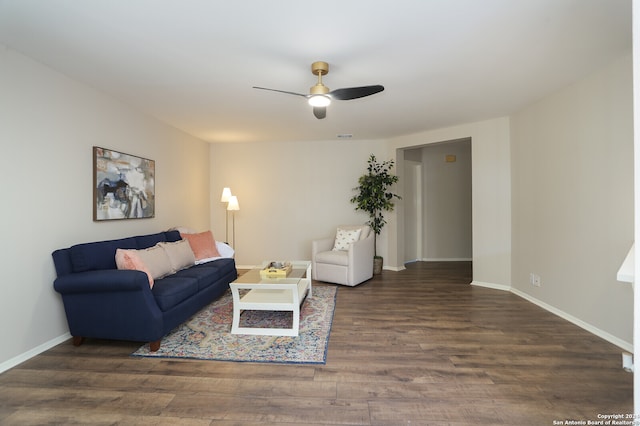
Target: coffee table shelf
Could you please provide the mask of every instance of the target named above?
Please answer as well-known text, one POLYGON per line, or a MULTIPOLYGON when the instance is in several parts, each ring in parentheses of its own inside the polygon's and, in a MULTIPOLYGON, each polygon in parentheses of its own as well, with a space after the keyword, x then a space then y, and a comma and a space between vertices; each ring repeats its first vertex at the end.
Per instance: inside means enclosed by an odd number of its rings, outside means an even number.
POLYGON ((260 276, 260 270, 269 263, 266 261, 261 267, 255 268, 241 276, 230 284, 233 300, 233 317, 231 333, 236 334, 270 335, 281 336, 297 336, 299 332, 300 307, 306 297, 312 297, 311 261, 292 261, 292 270, 286 278, 264 278, 260 276), (292 328, 268 328, 240 327, 240 316, 243 310, 284 311, 292 311, 292 328), (242 289, 246 292, 241 294, 242 289))

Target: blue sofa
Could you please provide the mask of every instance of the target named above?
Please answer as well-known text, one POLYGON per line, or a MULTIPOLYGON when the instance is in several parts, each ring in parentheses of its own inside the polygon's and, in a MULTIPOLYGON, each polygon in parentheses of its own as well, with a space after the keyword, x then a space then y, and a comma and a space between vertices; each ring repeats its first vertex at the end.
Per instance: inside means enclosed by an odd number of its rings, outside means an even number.
POLYGON ((117 249, 142 249, 152 247, 159 242, 174 242, 181 239, 179 231, 168 231, 154 234, 104 241, 80 244, 57 250, 52 253, 57 275, 54 284, 55 290, 61 294, 70 331, 75 346, 79 345, 87 338, 92 338, 149 342, 151 351, 158 351, 163 336, 220 296, 229 288, 229 283, 238 278, 234 258, 223 258, 193 266, 156 280, 151 289, 146 273, 136 270, 119 270, 116 265, 115 254, 117 249))

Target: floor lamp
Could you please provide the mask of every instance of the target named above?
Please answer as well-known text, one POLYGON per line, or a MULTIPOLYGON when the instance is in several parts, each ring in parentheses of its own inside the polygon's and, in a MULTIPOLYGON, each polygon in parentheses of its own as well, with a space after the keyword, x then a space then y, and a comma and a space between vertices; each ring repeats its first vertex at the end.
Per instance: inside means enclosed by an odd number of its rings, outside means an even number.
MULTIPOLYGON (((223 188, 223 189, 220 201, 224 203, 229 203, 228 202, 232 195, 231 191, 229 187, 228 187, 223 188)), ((227 204, 227 208, 225 208, 226 223, 225 232, 225 243, 228 243, 229 239, 228 238, 228 204, 227 204)))
POLYGON ((239 211, 239 205, 238 200, 236 196, 231 196, 228 203, 227 207, 227 211, 231 211, 232 213, 232 233, 233 243, 232 247, 236 250, 235 241, 235 211, 239 211))

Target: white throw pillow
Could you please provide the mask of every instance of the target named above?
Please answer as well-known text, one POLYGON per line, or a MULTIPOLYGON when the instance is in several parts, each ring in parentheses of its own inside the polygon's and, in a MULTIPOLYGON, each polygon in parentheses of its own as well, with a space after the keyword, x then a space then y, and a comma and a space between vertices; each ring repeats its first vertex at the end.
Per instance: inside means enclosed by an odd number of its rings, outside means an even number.
POLYGON ((355 242, 359 240, 361 232, 361 228, 349 230, 338 228, 337 231, 333 250, 336 251, 344 250, 348 250, 351 245, 355 242))

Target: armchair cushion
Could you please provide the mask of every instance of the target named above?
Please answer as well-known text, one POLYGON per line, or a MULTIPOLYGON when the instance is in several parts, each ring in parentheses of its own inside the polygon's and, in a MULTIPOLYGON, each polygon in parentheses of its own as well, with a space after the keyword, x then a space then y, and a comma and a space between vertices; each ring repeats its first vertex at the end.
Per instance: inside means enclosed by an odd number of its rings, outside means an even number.
POLYGON ((347 266, 349 261, 348 252, 344 250, 333 250, 317 253, 315 257, 315 261, 317 262, 336 265, 347 266))
POLYGON ((336 236, 333 251, 344 250, 348 250, 351 245, 352 244, 360 239, 362 229, 349 229, 337 228, 336 236))

